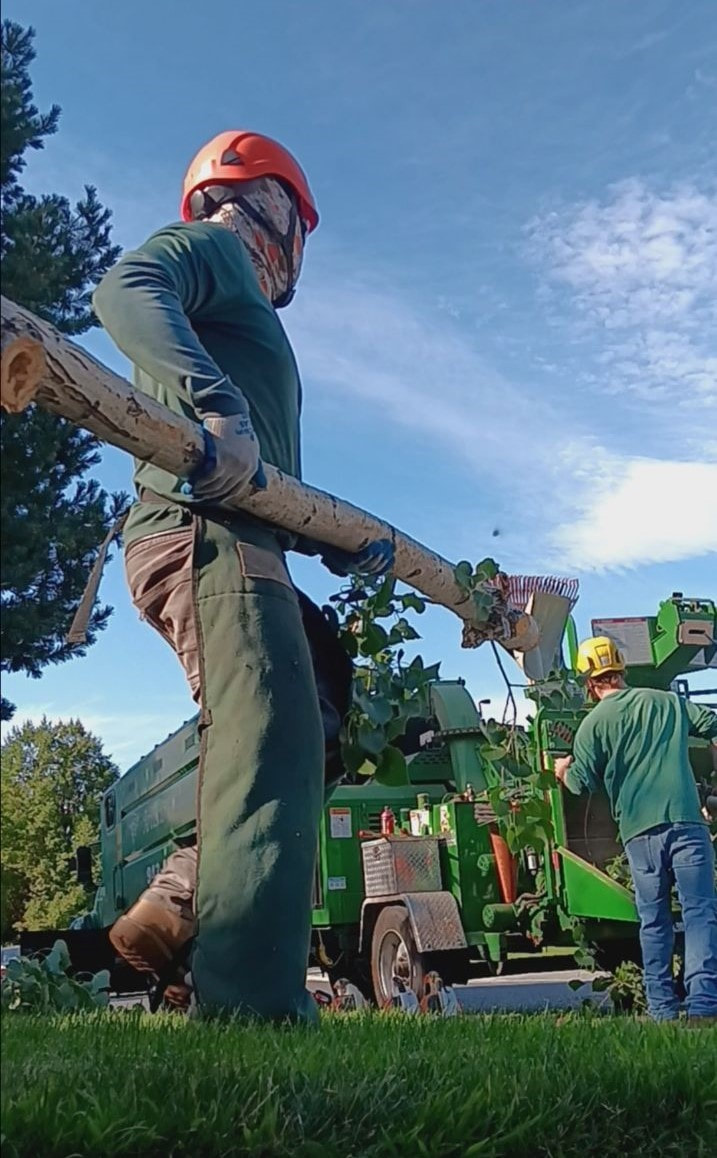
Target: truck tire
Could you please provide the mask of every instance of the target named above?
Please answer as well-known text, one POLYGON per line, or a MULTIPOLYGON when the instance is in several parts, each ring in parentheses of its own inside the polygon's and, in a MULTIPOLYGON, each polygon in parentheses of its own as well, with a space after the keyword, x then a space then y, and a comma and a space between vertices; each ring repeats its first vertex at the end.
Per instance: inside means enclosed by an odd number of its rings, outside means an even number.
POLYGON ((379 914, 374 927, 371 945, 371 977, 376 1002, 381 1008, 393 995, 392 977, 396 976, 409 988, 413 990, 419 999, 423 996, 425 975, 427 971, 426 956, 418 951, 406 907, 399 905, 384 907, 379 914))

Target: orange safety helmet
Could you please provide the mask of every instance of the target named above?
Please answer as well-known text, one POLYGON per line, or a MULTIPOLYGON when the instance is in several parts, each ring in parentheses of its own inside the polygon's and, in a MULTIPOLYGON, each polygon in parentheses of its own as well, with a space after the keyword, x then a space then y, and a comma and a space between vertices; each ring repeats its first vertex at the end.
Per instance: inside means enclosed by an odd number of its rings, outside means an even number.
POLYGON ((181 218, 186 222, 191 221, 190 199, 194 193, 211 185, 235 183, 270 176, 280 179, 290 186, 298 201, 299 215, 306 225, 308 233, 317 227, 319 219, 314 199, 305 174, 293 156, 281 144, 266 136, 248 131, 234 130, 218 134, 198 152, 190 164, 184 179, 181 206, 181 218))

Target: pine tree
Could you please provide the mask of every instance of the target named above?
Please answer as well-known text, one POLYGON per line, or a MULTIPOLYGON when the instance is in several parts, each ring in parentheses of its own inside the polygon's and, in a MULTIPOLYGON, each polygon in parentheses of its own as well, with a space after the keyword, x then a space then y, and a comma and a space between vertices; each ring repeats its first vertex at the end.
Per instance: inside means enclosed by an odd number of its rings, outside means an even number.
POLYGON ((12 729, 2 748, 0 810, 3 837, 0 858, 2 870, 2 940, 10 939, 16 929, 62 928, 87 905, 83 889, 74 879, 68 862, 78 846, 96 843, 99 833, 99 813, 101 794, 117 779, 118 769, 103 752, 101 742, 77 720, 55 723, 43 719, 39 726, 28 722, 12 729))
MULTIPOLYGON (((84 648, 68 647, 63 641, 100 543, 126 496, 108 496, 97 483, 84 477, 99 461, 99 441, 62 420, 32 407, 24 415, 2 416, 0 429, 2 546, 0 561, 0 586, 2 594, 1 670, 39 676, 43 667, 84 653, 84 648)), ((2 25, 2 76, 0 110, 0 196, 2 207, 0 242, 4 294, 71 334, 78 334, 97 324, 91 310, 91 289, 117 259, 120 249, 110 244, 110 211, 102 207, 92 186, 85 186, 85 196, 73 208, 65 197, 53 194, 36 197, 26 193, 21 184, 27 150, 43 148, 45 139, 57 131, 60 109, 56 106, 41 114, 34 103, 29 68, 35 58, 34 31, 5 19, 2 25)), ((106 624, 112 608, 97 607, 90 623, 88 645, 106 624)), ((10 718, 14 707, 2 698, 2 719, 10 718)))

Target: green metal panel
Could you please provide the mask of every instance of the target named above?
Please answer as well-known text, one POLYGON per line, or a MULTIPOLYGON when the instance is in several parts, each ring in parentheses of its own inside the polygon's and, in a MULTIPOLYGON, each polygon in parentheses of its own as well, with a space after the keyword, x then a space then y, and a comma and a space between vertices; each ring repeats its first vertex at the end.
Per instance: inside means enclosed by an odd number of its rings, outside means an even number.
POLYGON ((462 793, 469 783, 478 791, 483 791, 487 786, 484 767, 477 750, 477 739, 481 732, 479 714, 474 702, 462 681, 440 681, 431 685, 431 700, 432 708, 441 729, 441 737, 448 743, 454 783, 457 791, 462 793))
POLYGON ((560 846, 557 851, 561 861, 567 910, 571 916, 638 923, 638 918, 632 893, 627 889, 587 862, 560 846))
POLYGON ((196 827, 196 781, 198 760, 197 721, 195 716, 129 769, 103 797, 101 817, 102 878, 105 885, 102 914, 103 926, 112 923, 119 913, 136 899, 168 854, 177 848, 176 838, 190 838, 196 827))
POLYGON ((344 786, 336 789, 324 810, 321 823, 319 847, 319 886, 312 918, 313 927, 320 927, 358 923, 364 895, 360 832, 370 832, 375 836, 380 833, 380 813, 387 804, 393 811, 398 824, 400 809, 416 807, 416 792, 412 786, 387 789, 368 784, 364 786, 344 786))
POLYGON ((572 671, 576 671, 576 665, 579 643, 577 629, 575 621, 571 614, 567 621, 565 631, 565 638, 567 646, 568 660, 569 667, 572 671))
MULTIPOLYGON (((545 772, 554 770, 554 757, 571 753, 575 734, 581 721, 590 709, 586 708, 575 711, 547 708, 539 708, 531 727, 531 737, 533 741, 533 757, 535 770, 545 772)), ((557 903, 561 897, 562 887, 560 862, 554 853, 554 848, 546 846, 543 850, 543 870, 545 878, 545 890, 549 899, 557 903)), ((567 841, 567 835, 563 802, 563 789, 556 783, 546 792, 550 805, 554 838, 557 845, 564 845, 567 841)))
MULTIPOLYGON (((635 687, 646 687, 667 690, 678 676, 694 669, 696 658, 706 651, 711 654, 713 667, 715 646, 717 639, 717 607, 712 599, 690 598, 675 595, 660 604, 657 616, 646 617, 652 659, 650 663, 629 663, 626 674, 628 684, 635 687)), ((705 659, 709 666, 710 655, 705 659)))
POLYGON ((490 843, 488 826, 476 823, 473 803, 453 801, 433 807, 434 820, 433 831, 443 837, 441 844, 441 870, 444 889, 452 893, 458 903, 465 929, 478 930, 483 926, 483 909, 486 903, 499 901, 498 881, 490 843))

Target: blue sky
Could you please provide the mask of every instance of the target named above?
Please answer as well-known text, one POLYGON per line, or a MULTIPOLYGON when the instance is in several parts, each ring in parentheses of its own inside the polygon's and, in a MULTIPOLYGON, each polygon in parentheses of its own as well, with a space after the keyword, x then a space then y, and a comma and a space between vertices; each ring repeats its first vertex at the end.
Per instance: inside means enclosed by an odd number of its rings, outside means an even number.
MULTIPOLYGON (((194 151, 218 131, 237 127, 267 132, 291 147, 308 173, 322 220, 308 247, 299 293, 284 317, 301 367, 305 390, 304 461, 306 479, 372 510, 454 560, 493 554, 507 571, 579 575, 578 627, 587 632, 592 616, 651 614, 673 590, 717 597, 717 155, 713 146, 717 97, 717 7, 712 0, 625 2, 621 0, 376 0, 372 3, 272 0, 243 5, 217 0, 205 10, 187 0, 123 0, 123 4, 7 0, 3 15, 36 27, 35 97, 41 109, 56 101, 64 109, 59 133, 27 166, 27 187, 79 196, 88 181, 114 211, 114 239, 129 248, 176 215, 181 176, 194 151)), ((101 596, 116 608, 109 626, 87 657, 47 671, 39 682, 13 676, 5 688, 23 718, 79 716, 97 732, 122 769, 191 714, 192 705, 174 656, 133 613, 117 556, 106 571, 101 596)), ((490 651, 461 652, 457 620, 433 609, 420 620, 423 654, 451 677, 463 675, 475 695, 502 704, 503 686, 490 651)), ((316 598, 326 598, 335 585, 315 561, 298 560, 293 575, 316 598)), ((97 474, 107 488, 130 488, 130 460, 109 449, 97 474)), ((127 367, 104 334, 82 339, 95 354, 121 373, 127 367)))

